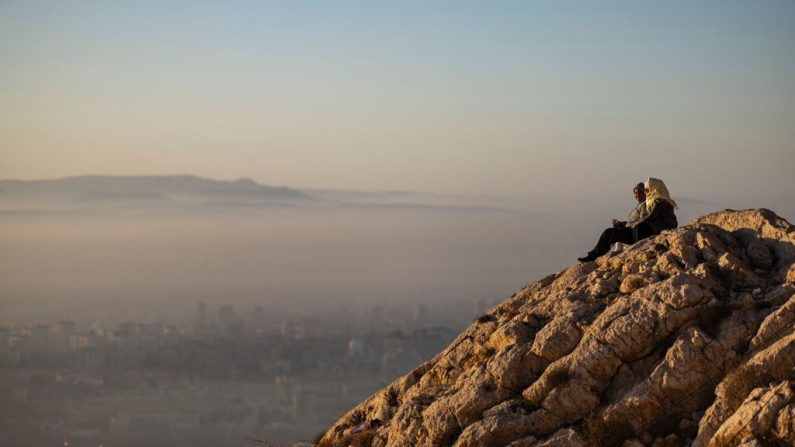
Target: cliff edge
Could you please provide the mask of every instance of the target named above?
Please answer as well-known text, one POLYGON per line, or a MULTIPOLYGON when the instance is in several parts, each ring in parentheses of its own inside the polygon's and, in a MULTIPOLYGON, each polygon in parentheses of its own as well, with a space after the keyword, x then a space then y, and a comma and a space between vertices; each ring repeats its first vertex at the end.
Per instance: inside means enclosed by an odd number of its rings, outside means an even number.
POLYGON ((795 227, 767 209, 728 211, 705 215, 685 226, 637 243, 618 255, 606 255, 593 262, 576 265, 531 283, 472 323, 447 349, 350 410, 320 437, 317 447, 508 446, 512 447, 591 446, 732 446, 795 445, 795 227))

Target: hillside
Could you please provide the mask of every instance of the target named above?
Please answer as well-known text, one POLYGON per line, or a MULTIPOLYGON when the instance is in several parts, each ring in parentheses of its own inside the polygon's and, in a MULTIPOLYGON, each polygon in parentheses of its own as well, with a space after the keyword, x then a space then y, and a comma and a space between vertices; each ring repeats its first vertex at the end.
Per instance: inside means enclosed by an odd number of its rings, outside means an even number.
POLYGON ((690 224, 638 243, 620 254, 577 265, 531 283, 472 323, 447 349, 359 404, 335 423, 318 441, 317 446, 513 446, 728 446, 795 445, 795 227, 766 209, 720 212, 699 217, 690 224))

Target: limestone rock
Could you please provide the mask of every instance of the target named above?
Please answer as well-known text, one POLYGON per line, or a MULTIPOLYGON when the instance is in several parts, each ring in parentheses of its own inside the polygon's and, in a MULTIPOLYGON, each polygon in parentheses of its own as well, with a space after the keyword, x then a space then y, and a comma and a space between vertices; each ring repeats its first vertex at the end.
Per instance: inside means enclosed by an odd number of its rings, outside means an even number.
POLYGON ((318 447, 376 446, 537 447, 570 446, 685 446, 704 447, 795 444, 795 227, 769 210, 722 211, 703 216, 684 226, 634 244, 621 253, 578 264, 529 284, 473 323, 448 348, 354 408, 328 429, 317 442, 318 447))
POLYGON ((580 331, 576 324, 576 319, 572 314, 567 314, 548 323, 542 330, 537 333, 532 345, 531 351, 539 357, 549 361, 554 361, 572 351, 580 340, 580 331))
POLYGON ((623 293, 630 293, 640 288, 644 287, 646 284, 646 282, 642 275, 636 274, 630 274, 623 280, 620 286, 620 291, 623 293))
POLYGON ((795 408, 795 389, 790 381, 785 381, 770 387, 754 389, 742 404, 721 426, 709 442, 708 446, 718 446, 741 445, 755 441, 761 441, 765 438, 771 438, 781 442, 781 445, 795 445, 795 438, 792 432, 793 421, 791 417, 795 408))

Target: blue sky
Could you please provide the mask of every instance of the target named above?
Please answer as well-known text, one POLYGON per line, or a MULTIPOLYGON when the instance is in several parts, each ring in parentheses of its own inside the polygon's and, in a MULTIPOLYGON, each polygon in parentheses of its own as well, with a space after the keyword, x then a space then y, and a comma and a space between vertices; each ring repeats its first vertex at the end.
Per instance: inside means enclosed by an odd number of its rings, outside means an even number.
POLYGON ((795 1, 758 1, 660 2, 633 1, 411 2, 19 2, 0 2, 0 178, 36 178, 83 174, 155 174, 188 173, 220 178, 250 177, 265 183, 311 187, 579 195, 615 194, 649 175, 666 179, 673 190, 693 196, 781 195, 795 190, 792 172, 795 155, 795 1))

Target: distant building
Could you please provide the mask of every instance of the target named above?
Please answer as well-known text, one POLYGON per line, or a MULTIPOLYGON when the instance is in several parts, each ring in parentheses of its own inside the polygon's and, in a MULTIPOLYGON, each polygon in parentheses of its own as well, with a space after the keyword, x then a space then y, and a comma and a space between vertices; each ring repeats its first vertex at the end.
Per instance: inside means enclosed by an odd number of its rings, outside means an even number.
POLYGON ((29 348, 33 351, 38 352, 42 352, 47 350, 49 342, 49 327, 42 325, 36 325, 30 329, 29 348))
POLYGON ((65 320, 61 320, 61 321, 54 323, 49 326, 49 334, 56 336, 67 336, 75 332, 75 323, 65 320))
POLYGON ((297 321, 291 318, 288 318, 281 321, 280 330, 281 335, 288 339, 297 340, 303 340, 309 338, 314 332, 313 328, 315 324, 311 319, 305 318, 298 319, 297 321))
POLYGON ((352 359, 360 359, 366 357, 366 352, 365 343, 360 339, 356 338, 352 338, 348 341, 347 348, 347 356, 352 359))
POLYGON ((387 328, 386 322, 384 318, 384 311, 382 305, 373 305, 371 309, 369 321, 369 329, 371 333, 375 334, 379 334, 384 333, 387 328))
POLYGON ((10 347, 10 332, 7 328, 3 327, 0 327, 0 351, 4 351, 10 347))
POLYGON ((416 304, 413 318, 415 327, 420 328, 427 326, 429 323, 429 314, 427 306, 422 301, 416 304))
POLYGON ((134 322, 125 322, 118 326, 115 332, 116 336, 120 338, 133 339, 141 337, 142 328, 140 323, 134 322))
POLYGON ((292 318, 288 318, 281 321, 280 326, 280 333, 283 337, 288 338, 293 338, 294 333, 295 329, 295 324, 292 318))
POLYGON ((233 325, 237 322, 237 318, 234 306, 230 305, 223 305, 218 309, 217 314, 217 319, 219 324, 223 327, 233 325))
POLYGON ((49 326, 49 335, 51 343, 51 347, 56 350, 63 351, 70 349, 70 336, 75 333, 75 323, 63 320, 49 326))
POLYGON ((407 347, 392 345, 384 351, 381 358, 381 372, 382 380, 386 382, 392 381, 399 376, 408 372, 422 361, 422 360, 417 352, 407 347))
POLYGON ((207 304, 204 302, 200 302, 198 303, 197 304, 197 323, 201 324, 205 324, 207 323, 208 315, 207 304))
POLYGON ((89 345, 89 338, 87 334, 72 334, 70 337, 70 348, 76 350, 87 348, 89 345))

